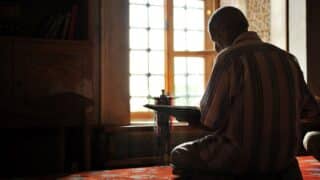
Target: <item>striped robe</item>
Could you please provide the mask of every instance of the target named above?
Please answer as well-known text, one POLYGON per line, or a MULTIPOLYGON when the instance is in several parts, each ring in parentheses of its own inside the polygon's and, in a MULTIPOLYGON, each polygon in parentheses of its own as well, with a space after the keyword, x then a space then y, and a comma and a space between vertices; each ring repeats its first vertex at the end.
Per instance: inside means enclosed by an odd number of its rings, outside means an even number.
POLYGON ((319 108, 314 98, 309 91, 304 80, 302 72, 295 57, 288 53, 270 44, 262 42, 255 32, 245 32, 238 37, 229 48, 227 48, 218 54, 212 74, 205 92, 200 104, 201 116, 201 123, 214 131, 214 134, 206 137, 199 141, 200 146, 200 156, 203 161, 207 163, 207 167, 215 169, 220 169, 227 168, 235 172, 244 172, 248 171, 263 172, 269 172, 280 171, 286 167, 295 157, 300 141, 300 118, 311 118, 319 114, 319 108))

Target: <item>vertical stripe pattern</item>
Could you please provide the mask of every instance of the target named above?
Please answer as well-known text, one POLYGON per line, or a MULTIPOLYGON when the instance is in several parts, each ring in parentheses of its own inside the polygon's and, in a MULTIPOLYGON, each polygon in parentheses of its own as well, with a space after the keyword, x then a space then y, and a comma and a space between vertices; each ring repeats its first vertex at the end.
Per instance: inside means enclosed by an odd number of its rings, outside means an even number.
MULTIPOLYGON (((262 42, 255 32, 248 32, 242 34, 236 39, 231 47, 218 54, 215 66, 206 90, 200 104, 201 114, 202 112, 201 120, 203 124, 212 129, 220 135, 229 139, 233 149, 236 145, 239 149, 238 156, 241 165, 242 171, 254 170, 256 172, 262 172, 279 171, 285 168, 290 161, 294 158, 298 144, 299 115, 296 113, 303 112, 303 108, 307 106, 309 111, 319 112, 318 107, 312 106, 305 100, 306 93, 305 82, 299 79, 303 79, 299 65, 297 64, 294 56, 272 45, 262 42), (297 102, 305 103, 298 106, 297 102)), ((318 113, 308 113, 313 115, 318 113)), ((227 154, 222 157, 228 157, 227 154)))

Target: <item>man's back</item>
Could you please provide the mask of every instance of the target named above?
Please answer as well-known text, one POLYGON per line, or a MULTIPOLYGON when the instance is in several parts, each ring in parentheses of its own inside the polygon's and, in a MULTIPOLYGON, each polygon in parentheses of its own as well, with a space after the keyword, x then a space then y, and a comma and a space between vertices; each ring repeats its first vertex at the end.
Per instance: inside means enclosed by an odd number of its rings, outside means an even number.
POLYGON ((230 48, 220 53, 207 89, 201 103, 202 121, 205 125, 213 129, 220 134, 227 137, 233 143, 238 146, 243 156, 242 168, 253 170, 258 172, 277 171, 286 167, 295 157, 299 140, 299 120, 303 98, 304 84, 303 77, 298 64, 293 56, 272 45, 262 42, 256 34, 252 32, 247 32, 239 36, 230 48))
POLYGON ((318 105, 306 86, 300 67, 293 56, 269 44, 262 42, 256 33, 248 31, 249 22, 239 8, 225 6, 216 10, 209 19, 208 29, 216 50, 218 53, 214 69, 200 103, 201 116, 200 120, 202 124, 212 130, 211 134, 194 141, 186 142, 175 147, 171 153, 171 159, 175 169, 186 169, 187 173, 191 169, 207 170, 211 172, 240 174, 247 173, 266 173, 277 174, 291 169, 294 177, 289 179, 302 179, 295 156, 300 142, 299 124, 299 118, 314 118, 320 111, 318 105))

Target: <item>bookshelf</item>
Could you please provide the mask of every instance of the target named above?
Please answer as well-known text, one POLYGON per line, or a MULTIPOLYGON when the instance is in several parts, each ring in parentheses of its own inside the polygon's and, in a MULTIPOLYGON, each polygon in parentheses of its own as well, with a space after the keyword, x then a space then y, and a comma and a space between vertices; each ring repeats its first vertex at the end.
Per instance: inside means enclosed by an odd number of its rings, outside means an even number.
MULTIPOLYGON (((5 111, 7 107, 26 107, 39 98, 66 92, 76 93, 94 101, 94 107, 90 107, 81 118, 75 117, 64 120, 54 119, 47 117, 39 119, 15 118, 11 114, 5 115, 1 113, 0 129, 3 137, 10 137, 15 134, 17 141, 7 141, 5 152, 0 151, 0 158, 7 157, 2 163, 5 167, 8 163, 13 166, 6 167, 7 175, 16 174, 21 176, 68 172, 71 168, 70 164, 75 163, 82 170, 90 168, 89 139, 89 133, 85 131, 90 123, 96 122, 98 92, 98 54, 99 46, 98 41, 99 31, 98 27, 99 19, 99 0, 0 0, 0 85, 0 99, 3 100, 0 109, 5 111), (73 147, 77 148, 78 154, 70 159, 68 155, 70 148, 65 146, 66 141, 79 142, 73 147), (53 158, 33 157, 28 152, 42 153, 42 149, 53 158), (76 13, 73 33, 70 32, 71 26, 71 13, 76 13), (22 159, 16 158, 12 151, 19 147, 18 153, 22 159), (24 143, 24 137, 31 137, 28 144, 24 143), (53 132, 49 135, 44 134, 46 130, 53 132), (47 147, 42 147, 43 142, 47 142, 47 147), (33 139, 33 136, 44 138, 33 139), (53 32, 48 31, 50 25, 53 32), (77 133, 83 136, 77 135, 72 135, 77 133), (44 28, 48 24, 48 29, 44 28), (29 162, 24 164, 20 162, 29 162)), ((73 107, 65 108, 71 111, 73 107)))
POLYGON ((63 40, 88 40, 88 14, 91 1, 87 0, 49 0, 45 1, 41 0, 0 0, 0 36, 22 37, 63 40))
MULTIPOLYGON (((85 64, 82 70, 72 74, 77 74, 83 78, 78 80, 86 82, 77 82, 78 84, 85 83, 88 87, 77 87, 78 93, 83 94, 88 97, 97 100, 96 89, 96 84, 98 75, 95 69, 97 69, 97 50, 99 46, 97 39, 100 31, 95 26, 98 22, 99 18, 98 9, 99 11, 98 0, 0 0, 0 44, 2 48, 0 56, 3 60, 2 63, 0 83, 7 85, 4 91, 0 96, 5 96, 7 100, 15 99, 16 94, 10 93, 16 89, 20 89, 20 84, 27 84, 26 80, 22 80, 16 84, 17 78, 22 71, 32 71, 32 67, 27 63, 27 65, 22 65, 23 60, 35 62, 35 66, 41 66, 44 74, 38 74, 46 77, 45 70, 56 66, 61 67, 66 60, 70 61, 69 66, 73 67, 79 64, 85 64), (51 65, 44 65, 46 61, 53 61, 51 65), (19 55, 26 53, 23 57, 19 55)), ((45 80, 40 93, 44 95, 57 88, 66 89, 67 83, 65 85, 57 84, 49 84, 45 80)), ((49 77, 54 81, 59 81, 59 73, 54 77, 49 77)), ((74 69, 66 67, 66 73, 75 71, 74 69)), ((65 77, 66 81, 74 82, 73 76, 69 79, 65 77)), ((37 90, 32 87, 31 92, 37 90)), ((26 97, 32 96, 27 94, 26 97)))

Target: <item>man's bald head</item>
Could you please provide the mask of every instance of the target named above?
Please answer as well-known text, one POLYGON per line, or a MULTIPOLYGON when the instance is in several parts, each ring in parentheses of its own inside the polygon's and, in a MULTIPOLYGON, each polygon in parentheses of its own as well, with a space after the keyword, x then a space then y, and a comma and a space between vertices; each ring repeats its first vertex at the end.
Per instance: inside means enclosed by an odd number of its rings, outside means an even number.
POLYGON ((248 31, 248 22, 246 18, 242 12, 238 9, 234 7, 232 7, 226 6, 228 7, 223 7, 216 10, 210 18, 209 21, 209 30, 212 40, 221 44, 221 46, 225 47, 231 45, 234 39, 242 33, 248 31))

